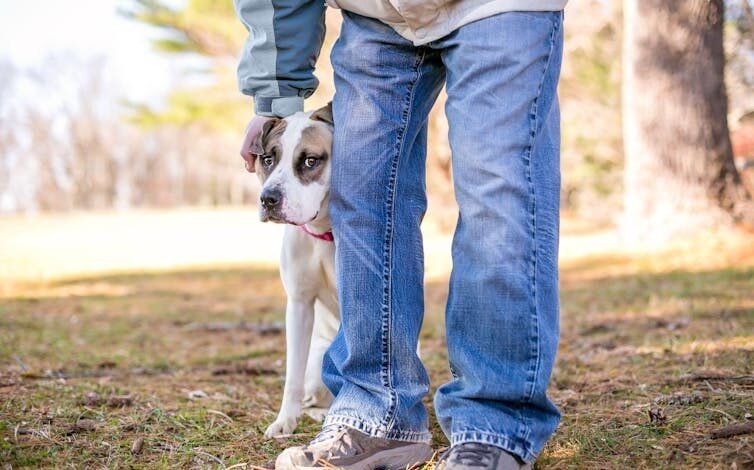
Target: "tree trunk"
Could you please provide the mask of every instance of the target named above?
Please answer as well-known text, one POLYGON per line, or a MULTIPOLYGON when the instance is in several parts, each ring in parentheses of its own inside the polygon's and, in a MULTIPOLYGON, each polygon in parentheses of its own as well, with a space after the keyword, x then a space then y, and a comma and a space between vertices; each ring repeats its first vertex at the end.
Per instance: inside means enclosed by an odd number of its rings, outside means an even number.
POLYGON ((723 0, 624 0, 624 26, 623 117, 625 152, 625 191, 623 231, 632 240, 664 240, 688 230, 715 226, 722 223, 737 222, 754 228, 754 206, 734 165, 727 121, 727 100, 724 79, 723 21, 724 9, 723 0))

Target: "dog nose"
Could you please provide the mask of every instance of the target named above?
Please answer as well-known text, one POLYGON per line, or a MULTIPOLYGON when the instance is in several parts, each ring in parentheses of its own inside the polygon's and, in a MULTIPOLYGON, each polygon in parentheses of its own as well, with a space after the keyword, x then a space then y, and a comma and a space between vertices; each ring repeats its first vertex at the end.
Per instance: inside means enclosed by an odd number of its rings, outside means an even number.
POLYGON ((277 190, 267 190, 263 191, 260 197, 261 202, 263 207, 267 209, 273 208, 279 204, 282 198, 281 193, 277 190))

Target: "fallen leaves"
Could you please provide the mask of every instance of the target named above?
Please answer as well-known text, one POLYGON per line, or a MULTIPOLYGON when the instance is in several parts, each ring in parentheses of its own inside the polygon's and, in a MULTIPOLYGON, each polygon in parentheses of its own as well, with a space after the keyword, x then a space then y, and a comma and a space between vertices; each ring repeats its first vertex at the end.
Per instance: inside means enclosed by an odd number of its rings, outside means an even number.
POLYGON ((110 395, 109 397, 105 398, 101 396, 97 393, 92 391, 85 392, 85 394, 81 402, 84 406, 95 407, 105 404, 110 407, 116 408, 117 407, 125 407, 133 405, 134 401, 133 397, 129 395, 110 395))
POLYGON ((662 408, 655 406, 651 406, 648 412, 650 423, 657 424, 664 424, 667 420, 667 416, 662 408))
POLYGON ((654 403, 658 405, 681 405, 681 406, 694 404, 703 402, 705 399, 703 395, 697 391, 689 393, 677 392, 673 394, 659 396, 654 399, 654 403))
POLYGON ((107 401, 107 405, 111 407, 122 407, 131 406, 133 403, 133 397, 126 395, 114 395, 109 397, 107 401))
POLYGON ((144 437, 140 436, 134 440, 134 441, 131 447, 130 451, 132 455, 136 455, 140 453, 144 442, 144 437))
POLYGON ((81 419, 71 425, 65 430, 64 435, 70 435, 78 433, 90 432, 97 429, 97 424, 95 420, 89 419, 81 419))
POLYGON ((83 405, 91 407, 96 406, 100 406, 103 401, 99 394, 92 391, 87 391, 84 396, 82 402, 83 405))

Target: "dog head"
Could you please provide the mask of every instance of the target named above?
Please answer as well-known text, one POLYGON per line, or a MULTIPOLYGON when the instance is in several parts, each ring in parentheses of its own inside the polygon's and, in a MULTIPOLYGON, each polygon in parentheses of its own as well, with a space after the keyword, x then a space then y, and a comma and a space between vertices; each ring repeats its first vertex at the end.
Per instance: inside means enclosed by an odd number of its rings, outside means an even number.
POLYGON ((262 184, 259 209, 261 220, 298 225, 303 225, 326 217, 330 183, 330 166, 332 143, 332 129, 333 123, 331 105, 312 112, 299 112, 283 119, 274 118, 267 121, 259 134, 251 144, 251 153, 256 155, 255 170, 262 184))

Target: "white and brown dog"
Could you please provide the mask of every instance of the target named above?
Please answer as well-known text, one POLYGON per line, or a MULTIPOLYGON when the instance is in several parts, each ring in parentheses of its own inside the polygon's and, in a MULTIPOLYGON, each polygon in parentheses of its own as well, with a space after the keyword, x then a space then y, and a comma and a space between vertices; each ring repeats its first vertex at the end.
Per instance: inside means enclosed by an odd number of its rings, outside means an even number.
POLYGON ((334 246, 328 214, 332 136, 332 111, 329 105, 313 112, 300 112, 283 119, 271 119, 265 123, 260 133, 251 145, 251 158, 246 163, 252 165, 262 184, 260 196, 260 220, 289 224, 285 229, 280 262, 281 276, 287 296, 286 317, 286 375, 281 408, 276 419, 266 430, 265 437, 278 437, 292 433, 303 411, 319 420, 323 417, 333 398, 321 379, 323 356, 335 336, 340 324, 334 269, 334 246))

